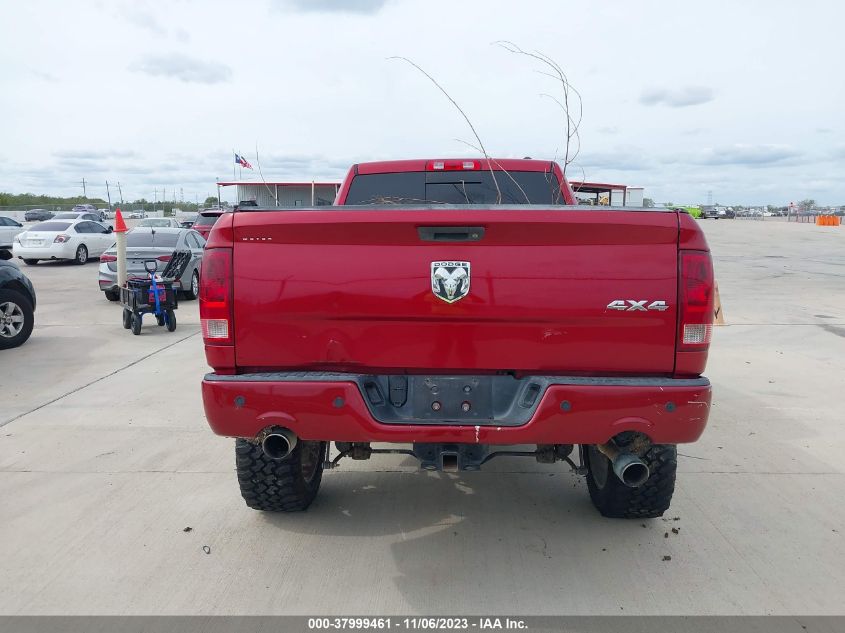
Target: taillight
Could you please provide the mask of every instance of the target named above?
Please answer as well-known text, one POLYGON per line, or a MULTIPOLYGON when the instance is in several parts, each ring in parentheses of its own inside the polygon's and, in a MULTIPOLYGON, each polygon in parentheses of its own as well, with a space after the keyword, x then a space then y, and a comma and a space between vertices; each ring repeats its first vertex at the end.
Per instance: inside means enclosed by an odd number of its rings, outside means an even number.
POLYGON ((678 351, 704 351, 709 347, 714 319, 714 274, 710 253, 705 251, 682 251, 680 253, 679 291, 678 351))
POLYGON ((114 262, 118 261, 116 255, 108 254, 104 254, 100 256, 100 262, 111 263, 109 262, 114 262))
POLYGON ((214 248, 206 249, 203 256, 200 275, 199 306, 201 325, 203 336, 206 341, 213 344, 233 344, 232 320, 232 248, 214 248))
POLYGON ((70 238, 71 237, 65 234, 58 234, 54 239, 54 243, 62 243, 67 242, 70 238))
POLYGON ((167 262, 171 260, 172 259, 172 255, 162 255, 157 257, 157 261, 167 262))

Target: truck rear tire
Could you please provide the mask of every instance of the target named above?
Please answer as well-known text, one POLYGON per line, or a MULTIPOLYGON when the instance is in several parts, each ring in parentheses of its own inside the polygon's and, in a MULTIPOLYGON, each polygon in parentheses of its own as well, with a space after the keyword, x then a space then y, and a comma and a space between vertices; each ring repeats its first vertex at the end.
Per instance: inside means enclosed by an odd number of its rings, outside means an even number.
POLYGON ((236 442, 236 468, 241 494, 248 507, 258 510, 277 512, 293 512, 306 510, 316 496, 320 486, 327 446, 326 442, 299 440, 290 455, 281 460, 274 460, 265 455, 261 445, 239 438, 236 442))
POLYGON ((591 501, 603 516, 613 518, 659 518, 670 506, 675 484, 677 465, 677 454, 676 445, 652 445, 641 458, 648 465, 650 473, 648 478, 641 486, 634 488, 625 485, 613 472, 609 460, 593 446, 584 446, 584 453, 588 469, 587 483, 591 501))

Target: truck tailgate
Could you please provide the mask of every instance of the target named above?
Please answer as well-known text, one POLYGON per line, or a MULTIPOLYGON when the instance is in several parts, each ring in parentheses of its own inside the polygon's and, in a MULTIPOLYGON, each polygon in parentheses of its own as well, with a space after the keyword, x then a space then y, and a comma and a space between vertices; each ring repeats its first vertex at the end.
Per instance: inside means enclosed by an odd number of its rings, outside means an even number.
POLYGON ((236 365, 257 370, 301 368, 364 371, 510 371, 539 373, 666 374, 673 372, 676 334, 678 219, 674 213, 567 207, 552 209, 523 206, 519 208, 372 208, 243 212, 234 214, 234 321, 236 365), (432 290, 432 262, 470 262, 469 293, 451 304, 437 297, 432 290), (481 227, 484 233, 476 241, 432 241, 430 227, 481 227))

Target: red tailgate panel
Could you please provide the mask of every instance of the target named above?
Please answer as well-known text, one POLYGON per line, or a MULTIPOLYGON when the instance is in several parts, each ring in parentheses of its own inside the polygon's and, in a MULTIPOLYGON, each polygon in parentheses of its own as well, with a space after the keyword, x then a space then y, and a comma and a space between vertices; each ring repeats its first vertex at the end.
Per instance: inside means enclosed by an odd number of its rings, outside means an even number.
POLYGON ((673 370, 677 287, 677 217, 671 213, 576 210, 522 210, 343 210, 242 213, 235 217, 235 321, 237 366, 252 368, 318 368, 441 371, 529 370, 534 373, 557 372, 670 374, 673 370), (468 296, 450 305, 437 298, 431 291, 431 261, 470 261, 471 282, 468 296), (416 229, 421 226, 482 226, 486 235, 478 242, 445 243, 421 241, 416 229), (606 306, 614 300, 666 301, 666 311, 609 311, 606 306))

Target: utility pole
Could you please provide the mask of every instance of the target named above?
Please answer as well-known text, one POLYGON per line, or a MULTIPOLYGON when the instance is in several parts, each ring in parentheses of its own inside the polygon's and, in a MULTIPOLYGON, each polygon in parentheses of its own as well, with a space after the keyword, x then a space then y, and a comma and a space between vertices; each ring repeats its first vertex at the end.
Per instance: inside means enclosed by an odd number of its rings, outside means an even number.
POLYGON ((81 183, 83 190, 83 198, 87 198, 86 186, 86 182, 84 177, 83 176, 81 183))
POLYGON ((109 185, 108 181, 106 180, 105 185, 106 183, 107 193, 107 197, 108 201, 109 211, 111 211, 111 203, 109 185))
POLYGON ((119 192, 120 200, 122 206, 124 203, 122 195, 121 186, 119 181, 118 180, 117 184, 119 192))

